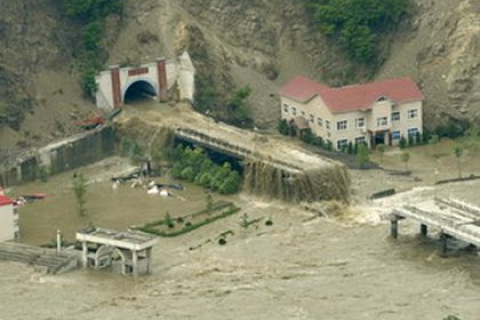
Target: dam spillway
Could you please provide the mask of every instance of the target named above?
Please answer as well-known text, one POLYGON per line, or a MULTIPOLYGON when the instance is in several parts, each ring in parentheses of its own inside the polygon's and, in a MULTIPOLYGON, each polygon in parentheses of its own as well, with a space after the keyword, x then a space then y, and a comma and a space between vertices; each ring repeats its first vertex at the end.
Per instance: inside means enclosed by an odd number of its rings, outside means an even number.
POLYGON ((120 134, 128 136, 144 146, 146 150, 165 147, 174 138, 239 159, 244 166, 243 191, 257 196, 297 203, 330 200, 349 202, 350 198, 350 180, 347 168, 343 164, 310 152, 301 147, 298 141, 289 138, 263 134, 234 127, 221 122, 217 122, 200 114, 194 112, 187 108, 180 109, 167 107, 147 111, 129 107, 116 122, 120 134))

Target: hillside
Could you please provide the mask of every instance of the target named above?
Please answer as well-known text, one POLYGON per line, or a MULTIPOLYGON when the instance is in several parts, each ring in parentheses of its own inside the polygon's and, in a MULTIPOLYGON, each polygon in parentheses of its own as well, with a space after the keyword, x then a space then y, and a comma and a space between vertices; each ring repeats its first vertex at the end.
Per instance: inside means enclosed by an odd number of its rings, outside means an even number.
MULTIPOLYGON (((110 49, 106 64, 147 62, 158 56, 172 57, 184 50, 189 51, 200 74, 206 74, 211 78, 220 93, 227 95, 235 88, 250 84, 253 90, 250 100, 256 125, 260 127, 270 127, 276 124, 278 113, 277 87, 295 74, 304 74, 333 85, 365 80, 370 72, 348 62, 337 48, 324 38, 313 23, 301 1, 275 0, 238 1, 228 0, 148 0, 140 1, 126 0, 123 18, 113 17, 107 19, 107 32, 103 43, 110 49)), ((57 0, 31 0, 11 1, 1 0, 0 27, 0 102, 20 106, 18 117, 0 124, 0 147, 2 151, 18 146, 37 145, 74 131, 72 122, 95 112, 92 102, 84 98, 81 90, 75 55, 75 25, 63 15, 57 0)), ((447 117, 462 117, 480 121, 480 2, 472 0, 447 1, 443 0, 413 0, 408 14, 402 21, 396 33, 389 35, 382 42, 380 54, 385 61, 372 78, 411 76, 421 85, 426 95, 426 116, 429 124, 434 124, 447 117)))

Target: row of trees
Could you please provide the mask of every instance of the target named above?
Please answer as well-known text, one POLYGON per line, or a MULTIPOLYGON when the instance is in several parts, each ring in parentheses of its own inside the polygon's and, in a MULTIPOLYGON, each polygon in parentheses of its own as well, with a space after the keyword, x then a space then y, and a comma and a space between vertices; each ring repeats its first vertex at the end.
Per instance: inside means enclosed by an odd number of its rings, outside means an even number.
POLYGON ((231 164, 227 162, 220 166, 214 163, 201 148, 191 148, 179 144, 174 150, 170 158, 174 164, 171 173, 173 177, 186 180, 200 186, 206 187, 224 194, 232 194, 239 191, 241 181, 239 172, 232 169, 231 164))
POLYGON ((68 16, 76 20, 81 27, 78 31, 80 36, 80 42, 82 45, 80 49, 80 56, 82 75, 82 86, 85 92, 90 95, 94 94, 96 90, 95 76, 102 67, 106 55, 102 47, 101 42, 104 31, 104 21, 106 17, 112 14, 121 14, 124 6, 124 0, 61 0, 65 11, 68 16))

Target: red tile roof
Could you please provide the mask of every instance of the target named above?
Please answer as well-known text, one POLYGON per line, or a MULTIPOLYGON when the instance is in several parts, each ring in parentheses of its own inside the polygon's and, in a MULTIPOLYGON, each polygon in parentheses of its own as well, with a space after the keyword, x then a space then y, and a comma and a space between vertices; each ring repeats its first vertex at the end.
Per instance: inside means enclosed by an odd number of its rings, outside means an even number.
POLYGON ((337 113, 369 109, 380 97, 385 97, 399 103, 403 103, 413 101, 420 101, 424 99, 424 96, 413 80, 409 78, 403 78, 379 81, 372 83, 355 85, 336 88, 331 88, 302 76, 297 76, 291 80, 280 89, 279 95, 304 103, 316 96, 320 96, 332 113, 337 113))
POLYGON ((1 195, 0 196, 0 207, 3 206, 10 205, 14 203, 13 200, 5 196, 1 195))

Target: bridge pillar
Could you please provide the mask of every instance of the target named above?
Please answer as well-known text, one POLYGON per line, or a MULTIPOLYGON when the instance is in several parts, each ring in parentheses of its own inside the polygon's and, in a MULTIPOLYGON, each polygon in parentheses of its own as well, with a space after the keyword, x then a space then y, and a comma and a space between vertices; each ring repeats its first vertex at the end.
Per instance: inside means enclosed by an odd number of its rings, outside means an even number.
POLYGON ((133 250, 132 253, 132 261, 133 275, 134 277, 138 277, 138 254, 136 250, 133 250))
POLYGON ((122 101, 121 85, 120 78, 120 66, 118 65, 112 65, 114 66, 110 66, 111 79, 112 85, 112 92, 113 96, 114 108, 117 108, 121 106, 123 102, 122 101))
POLYGON ((424 224, 421 224, 420 228, 421 234, 424 237, 426 237, 428 233, 428 226, 424 224))
POLYGON ((84 241, 82 243, 82 267, 85 268, 88 266, 88 250, 87 243, 88 242, 84 241))
POLYGON ((440 234, 440 238, 441 254, 442 257, 446 257, 447 256, 448 244, 448 235, 442 231, 440 234))
POLYGON ((165 58, 161 57, 156 59, 157 66, 158 80, 159 92, 160 90, 158 99, 162 102, 166 102, 168 99, 167 74, 166 76, 166 62, 165 58))
POLYGON ((397 239, 398 237, 398 219, 396 218, 392 218, 391 221, 391 236, 393 239, 397 239))

